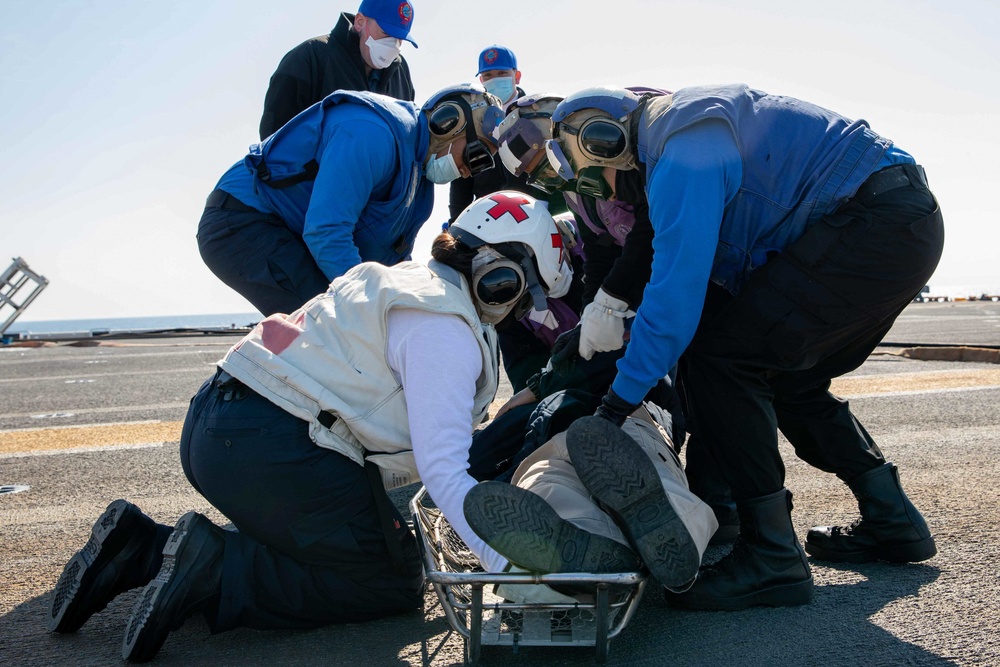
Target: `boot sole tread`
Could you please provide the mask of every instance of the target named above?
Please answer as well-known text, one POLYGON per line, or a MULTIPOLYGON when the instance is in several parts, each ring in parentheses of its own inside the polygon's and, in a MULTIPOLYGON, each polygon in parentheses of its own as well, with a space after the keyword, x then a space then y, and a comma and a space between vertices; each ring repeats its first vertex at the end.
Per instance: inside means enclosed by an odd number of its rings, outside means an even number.
POLYGON ((517 565, 531 571, 546 573, 565 572, 615 573, 636 571, 639 567, 638 559, 632 549, 609 538, 587 532, 560 517, 544 499, 529 491, 502 482, 488 481, 479 484, 468 492, 465 501, 465 516, 473 530, 491 547, 517 565))
POLYGON ((208 540, 208 534, 195 532, 199 525, 208 520, 194 511, 185 514, 178 521, 162 552, 163 563, 155 578, 146 586, 136 603, 128 620, 122 646, 122 657, 131 662, 145 662, 153 658, 162 646, 169 632, 180 627, 185 618, 178 607, 184 600, 184 595, 177 596, 184 578, 193 563, 197 562, 200 551, 208 540), (164 614, 174 618, 174 622, 169 626, 157 622, 164 614))
POLYGON ((119 592, 113 589, 99 596, 90 587, 96 581, 85 581, 89 575, 97 576, 98 570, 106 564, 101 558, 102 552, 125 546, 130 538, 130 532, 144 517, 139 509, 123 499, 118 499, 109 504, 93 526, 88 541, 68 562, 53 590, 49 616, 47 624, 50 631, 63 634, 75 632, 94 614, 104 609, 112 597, 119 592))
POLYGON ((613 512, 616 520, 654 577, 666 588, 685 587, 696 577, 700 563, 699 551, 686 527, 669 502, 655 467, 640 446, 619 428, 598 417, 589 417, 574 421, 567 433, 567 444, 572 462, 581 480, 591 494, 613 512))

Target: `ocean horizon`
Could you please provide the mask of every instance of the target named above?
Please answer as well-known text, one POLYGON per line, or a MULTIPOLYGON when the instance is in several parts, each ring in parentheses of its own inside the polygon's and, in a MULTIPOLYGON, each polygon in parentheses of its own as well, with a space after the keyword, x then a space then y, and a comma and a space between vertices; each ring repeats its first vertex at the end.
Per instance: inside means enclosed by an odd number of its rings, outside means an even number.
POLYGON ((159 316, 50 320, 18 320, 11 324, 5 335, 29 334, 79 333, 129 331, 216 328, 243 328, 255 325, 262 317, 259 312, 249 313, 229 313, 190 315, 159 316))
MULTIPOLYGON (((255 312, 133 317, 115 317, 80 319, 40 320, 16 320, 5 333, 6 336, 17 335, 80 333, 87 334, 94 332, 114 332, 187 329, 249 328, 262 319, 262 314, 255 312)), ((978 298, 984 295, 1000 295, 1000 281, 991 284, 981 283, 954 285, 929 285, 929 296, 959 299, 978 298)))

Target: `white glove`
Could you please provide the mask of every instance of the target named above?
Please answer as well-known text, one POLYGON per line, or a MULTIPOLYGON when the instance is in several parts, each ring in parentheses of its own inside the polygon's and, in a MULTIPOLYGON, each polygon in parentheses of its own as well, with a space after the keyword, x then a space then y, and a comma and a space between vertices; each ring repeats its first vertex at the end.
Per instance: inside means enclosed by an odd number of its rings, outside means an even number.
POLYGON ((550 310, 539 311, 534 308, 532 308, 527 316, 529 320, 553 330, 559 326, 559 321, 550 310))
POLYGON ((601 288, 597 293, 593 301, 585 308, 581 318, 581 328, 579 346, 579 356, 587 360, 591 359, 594 353, 620 349, 624 343, 624 318, 635 316, 635 312, 629 309, 627 302, 610 295, 601 288))

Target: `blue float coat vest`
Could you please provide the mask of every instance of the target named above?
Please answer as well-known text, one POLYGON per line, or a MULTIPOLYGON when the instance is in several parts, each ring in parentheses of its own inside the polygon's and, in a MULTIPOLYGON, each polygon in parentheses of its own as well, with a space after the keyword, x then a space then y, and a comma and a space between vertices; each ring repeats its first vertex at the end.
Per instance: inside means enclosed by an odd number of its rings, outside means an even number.
MULTIPOLYGON (((252 145, 243 163, 254 175, 254 189, 291 228, 301 230, 305 221, 289 219, 289 212, 283 211, 278 200, 270 196, 272 189, 301 183, 305 186, 288 191, 306 199, 298 210, 305 211, 312 193, 312 180, 318 167, 317 160, 325 150, 324 120, 332 108, 341 103, 361 104, 373 110, 386 122, 394 136, 399 167, 389 191, 384 199, 369 199, 355 226, 354 239, 362 260, 391 265, 408 258, 419 229, 430 216, 433 206, 433 184, 424 178, 422 166, 429 148, 429 131, 420 116, 420 109, 411 102, 393 99, 365 92, 338 91, 300 113, 263 142, 252 145)), ((342 183, 344 190, 351 188, 351 183, 342 183)))
POLYGON ((651 174, 669 136, 703 120, 720 119, 730 125, 743 161, 743 178, 737 193, 725 208, 712 272, 712 281, 735 294, 752 271, 767 262, 767 252, 783 249, 802 236, 806 228, 847 201, 871 173, 877 170, 892 142, 872 132, 864 120, 851 121, 831 111, 797 99, 763 93, 743 85, 683 88, 670 97, 652 98, 639 119, 637 148, 640 160, 651 174))

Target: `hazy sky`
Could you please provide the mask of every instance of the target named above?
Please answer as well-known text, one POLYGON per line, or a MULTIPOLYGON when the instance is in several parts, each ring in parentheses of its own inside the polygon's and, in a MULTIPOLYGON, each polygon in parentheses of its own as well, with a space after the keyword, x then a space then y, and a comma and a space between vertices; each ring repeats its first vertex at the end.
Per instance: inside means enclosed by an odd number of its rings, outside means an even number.
MULTIPOLYGON (((246 0, 5 0, 0 6, 0 202, 0 270, 19 255, 52 283, 23 316, 27 320, 250 312, 252 307, 204 268, 194 234, 205 200, 218 178, 254 143, 267 82, 282 55, 303 40, 330 31, 341 11, 356 11, 359 2, 246 0)), ((414 37, 421 47, 403 46, 420 102, 442 87, 475 78, 478 51, 490 43, 505 43, 517 53, 526 91, 566 94, 595 84, 644 85, 675 89, 689 85, 744 82, 766 91, 804 98, 854 118, 861 117, 924 164, 945 216, 948 241, 933 284, 1000 283, 1000 222, 992 204, 1000 178, 995 156, 1000 145, 1000 3, 975 0, 843 0, 837 4, 788 0, 734 1, 617 0, 609 2, 570 0, 414 0, 414 37)), ((426 259, 430 240, 447 216, 447 188, 438 186, 436 211, 419 237, 415 259, 426 259)))

